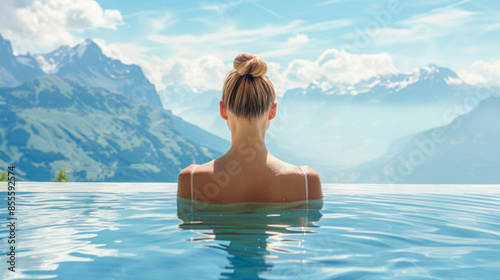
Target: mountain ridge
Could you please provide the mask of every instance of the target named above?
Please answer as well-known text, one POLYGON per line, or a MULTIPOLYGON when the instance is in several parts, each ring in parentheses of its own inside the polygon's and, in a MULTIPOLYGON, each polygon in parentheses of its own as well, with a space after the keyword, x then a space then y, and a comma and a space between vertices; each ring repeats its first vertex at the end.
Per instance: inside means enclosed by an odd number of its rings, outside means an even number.
POLYGON ((29 53, 23 56, 15 56, 13 53, 12 46, 10 41, 4 39, 0 33, 0 62, 1 60, 0 69, 0 87, 2 86, 11 87, 19 85, 24 82, 37 76, 44 74, 37 62, 33 58, 29 53))
POLYGON ((46 69, 51 69, 52 74, 59 76, 93 87, 103 88, 114 93, 120 93, 133 100, 143 102, 153 106, 161 107, 162 102, 156 91, 155 87, 145 76, 140 66, 134 64, 128 65, 123 63, 119 60, 113 59, 106 56, 98 45, 92 39, 87 39, 82 43, 78 44, 73 47, 63 46, 50 53, 37 55, 36 57, 40 64, 45 65, 46 69))
POLYGON ((427 102, 439 100, 439 98, 435 95, 439 92, 448 99, 463 96, 465 91, 469 91, 472 87, 459 78, 457 74, 450 69, 445 67, 441 67, 434 64, 428 64, 408 73, 382 74, 367 80, 363 80, 353 85, 340 85, 327 89, 323 89, 323 82, 320 80, 311 82, 305 89, 301 88, 290 89, 283 95, 282 100, 296 99, 298 98, 303 100, 312 98, 323 101, 334 100, 337 102, 366 104, 370 103, 393 104, 400 104, 406 102, 411 98, 411 102, 427 102), (424 92, 415 98, 415 96, 408 97, 407 91, 411 90, 418 91, 423 89, 424 92), (460 91, 459 96, 452 93, 456 90, 460 91), (452 88, 451 92, 446 87, 452 88))
POLYGON ((162 107, 162 102, 153 84, 148 80, 140 66, 133 64, 124 64, 119 60, 110 58, 104 54, 99 46, 91 39, 87 39, 83 42, 72 47, 64 45, 47 54, 38 54, 14 55, 10 41, 6 40, 0 35, 0 57, 1 61, 0 70, 0 87, 6 86, 10 87, 17 86, 35 77, 49 74, 66 78, 91 87, 102 88, 114 93, 121 94, 130 99, 157 107, 162 107))

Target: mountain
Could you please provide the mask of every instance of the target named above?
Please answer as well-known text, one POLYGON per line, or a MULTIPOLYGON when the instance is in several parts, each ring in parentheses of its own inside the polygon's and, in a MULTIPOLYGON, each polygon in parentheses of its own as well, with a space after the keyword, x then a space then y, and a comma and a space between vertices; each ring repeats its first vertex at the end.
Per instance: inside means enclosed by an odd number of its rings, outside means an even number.
POLYGON ((465 83, 450 69, 432 64, 419 68, 410 73, 405 73, 380 75, 367 80, 363 80, 354 85, 336 85, 323 90, 324 80, 312 81, 310 85, 305 89, 291 89, 284 94, 283 101, 299 100, 318 101, 326 102, 364 104, 384 104, 393 105, 415 103, 427 104, 431 103, 435 104, 446 103, 468 95, 474 87, 465 83))
POLYGON ((46 73, 56 75, 92 87, 102 88, 114 93, 119 93, 133 100, 143 102, 152 106, 160 107, 162 106, 160 98, 156 91, 155 87, 145 76, 141 68, 137 65, 128 65, 124 64, 119 60, 112 59, 104 55, 100 47, 91 39, 87 39, 86 41, 73 47, 63 46, 47 54, 36 55, 35 57, 46 73))
MULTIPOLYGON (((445 125, 452 120, 446 114, 457 105, 464 110, 459 113, 464 114, 471 110, 473 106, 462 106, 475 92, 485 92, 485 86, 465 84, 451 69, 430 64, 409 73, 383 75, 348 86, 336 85, 333 89, 324 87, 325 80, 314 81, 305 89, 293 89, 286 92, 278 102, 278 114, 286 110, 289 121, 275 138, 278 143, 284 143, 286 149, 294 151, 304 158, 310 157, 311 165, 322 162, 330 162, 345 169, 358 166, 362 163, 379 158, 396 139, 432 128, 445 125), (297 135, 306 135, 298 138, 297 135)), ((500 93, 499 87, 488 87, 488 91, 500 93)), ((333 172, 331 168, 322 170, 327 174, 333 172)))
POLYGON ((115 94, 102 89, 88 87, 58 76, 40 76, 17 87, 0 89, 0 165, 5 166, 12 165, 16 166, 18 180, 51 181, 59 170, 64 167, 69 171, 70 181, 146 181, 175 182, 179 171, 193 162, 202 163, 222 155, 221 151, 216 150, 211 147, 224 147, 227 142, 192 125, 175 116, 169 111, 142 103, 134 102, 119 94, 115 94), (196 135, 202 135, 203 139, 197 138, 196 135))
POLYGON ((44 74, 37 61, 29 53, 22 56, 14 56, 10 41, 6 40, 0 35, 0 87, 10 87, 17 86, 33 78, 44 74))
POLYGON ((383 156, 352 169, 336 172, 331 177, 337 182, 374 183, 432 183, 461 184, 499 184, 500 178, 500 123, 496 120, 500 120, 500 97, 492 96, 483 100, 469 113, 456 117, 450 124, 428 130, 396 140, 389 148, 383 156))
POLYGON ((353 102, 366 102, 388 104, 428 103, 438 104, 450 102, 468 95, 473 87, 463 82, 454 72, 447 68, 441 67, 432 64, 418 69, 411 73, 407 74, 402 74, 382 76, 367 82, 373 85, 368 92, 358 94, 353 98, 353 102))
POLYGON ((89 39, 73 47, 63 46, 49 53, 32 55, 28 53, 24 55, 14 55, 10 41, 6 40, 0 34, 0 87, 12 87, 17 86, 33 78, 47 74, 56 75, 92 87, 101 88, 114 93, 123 94, 125 97, 157 107, 162 107, 162 102, 154 86, 145 76, 141 68, 137 65, 128 65, 104 55, 100 47, 93 41, 89 39))

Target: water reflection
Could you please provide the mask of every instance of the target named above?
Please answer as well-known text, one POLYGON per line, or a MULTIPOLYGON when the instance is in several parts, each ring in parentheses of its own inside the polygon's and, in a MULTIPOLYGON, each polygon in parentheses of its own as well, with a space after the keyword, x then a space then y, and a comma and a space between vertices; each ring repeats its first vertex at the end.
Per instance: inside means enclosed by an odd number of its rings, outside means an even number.
MULTIPOLYGON (((6 279, 21 278, 25 279, 57 277, 65 267, 75 263, 85 263, 93 261, 95 256, 102 257, 116 257, 121 255, 117 249, 106 247, 102 242, 94 242, 102 232, 108 230, 116 230, 119 226, 117 222, 119 215, 120 201, 117 195, 109 194, 105 195, 81 193, 62 192, 25 192, 16 194, 19 207, 17 207, 18 225, 17 239, 18 247, 17 256, 20 261, 15 274, 8 274, 7 269, 0 271, 0 279, 6 279)), ((1 237, 7 236, 1 230, 1 237)), ((1 240, 3 244, 7 244, 6 240, 1 240)), ((0 196, 0 200, 4 201, 4 197, 0 196)))
POLYGON ((314 201, 307 206, 299 205, 286 209, 264 209, 249 205, 247 209, 241 208, 236 211, 231 211, 231 205, 225 208, 219 206, 214 209, 207 207, 201 209, 193 208, 190 202, 178 198, 177 205, 177 215, 182 222, 178 228, 195 231, 198 235, 193 237, 188 241, 201 242, 200 245, 228 252, 227 259, 229 263, 221 269, 220 279, 262 279, 262 273, 272 270, 275 264, 279 262, 299 262, 303 261, 302 243, 304 234, 317 233, 314 229, 318 227, 315 223, 321 219, 322 200, 314 201))

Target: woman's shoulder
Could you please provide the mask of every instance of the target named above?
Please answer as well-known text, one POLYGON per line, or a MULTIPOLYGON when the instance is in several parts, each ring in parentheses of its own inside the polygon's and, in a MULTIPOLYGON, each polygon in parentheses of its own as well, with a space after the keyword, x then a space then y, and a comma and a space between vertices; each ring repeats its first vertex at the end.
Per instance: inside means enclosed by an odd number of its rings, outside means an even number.
POLYGON ((323 198, 322 188, 321 185, 321 181, 319 173, 310 167, 306 165, 304 166, 300 166, 307 179, 308 189, 308 196, 310 200, 318 199, 323 198))
POLYGON ((200 170, 205 169, 208 167, 213 166, 213 164, 214 160, 211 161, 203 164, 192 164, 183 169, 179 174, 179 178, 181 176, 189 175, 189 177, 191 173, 196 167, 197 171, 199 167, 201 167, 200 170))
POLYGON ((213 161, 207 163, 199 165, 197 164, 192 164, 185 168, 179 173, 178 178, 178 190, 177 195, 184 198, 190 198, 190 197, 191 174, 196 167, 196 172, 199 172, 198 169, 206 169, 205 167, 210 166, 208 165, 213 165, 213 161), (203 166, 205 168, 199 168, 203 166))
POLYGON ((314 178, 319 179, 319 174, 312 168, 306 165, 301 166, 297 166, 281 160, 274 158, 274 162, 279 168, 279 169, 283 171, 279 173, 286 174, 294 174, 303 175, 305 171, 308 178, 314 178))
POLYGON ((319 180, 320 178, 319 173, 312 168, 306 165, 300 166, 300 168, 306 173, 308 178, 317 179, 319 180))
POLYGON ((283 161, 276 158, 274 162, 280 171, 278 173, 280 177, 285 178, 283 182, 287 185, 291 185, 295 182, 299 182, 302 180, 302 186, 306 187, 305 186, 304 179, 299 179, 300 178, 304 178, 304 175, 307 179, 308 191, 308 196, 310 200, 315 199, 319 199, 323 197, 321 185, 321 181, 319 173, 312 168, 306 165, 301 166, 297 166, 283 161))
POLYGON ((192 173, 191 172, 197 164, 192 164, 188 166, 182 170, 179 174, 179 176, 184 175, 192 173))

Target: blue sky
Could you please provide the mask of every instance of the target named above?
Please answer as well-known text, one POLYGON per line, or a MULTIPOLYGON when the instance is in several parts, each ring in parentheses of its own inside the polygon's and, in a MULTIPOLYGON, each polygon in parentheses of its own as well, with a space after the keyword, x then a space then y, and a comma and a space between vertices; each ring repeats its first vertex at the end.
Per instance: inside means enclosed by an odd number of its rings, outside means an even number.
POLYGON ((360 1, 354 0, 294 1, 238 1, 234 0, 186 1, 51 0, 43 1, 21 1, 7 0, 0 3, 0 34, 13 41, 15 52, 47 52, 62 44, 73 45, 87 38, 93 38, 107 54, 128 63, 138 63, 160 90, 178 81, 194 88, 217 89, 234 56, 244 51, 262 55, 270 65, 269 75, 277 81, 291 86, 282 86, 282 91, 295 86, 305 87, 312 80, 328 76, 325 72, 339 74, 331 78, 333 83, 354 83, 364 78, 384 73, 407 72, 431 63, 451 68, 469 83, 494 82, 500 79, 500 1, 450 1, 446 0, 398 1, 360 1), (319 60, 331 59, 330 66, 325 68, 319 60))

